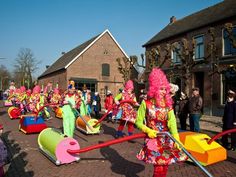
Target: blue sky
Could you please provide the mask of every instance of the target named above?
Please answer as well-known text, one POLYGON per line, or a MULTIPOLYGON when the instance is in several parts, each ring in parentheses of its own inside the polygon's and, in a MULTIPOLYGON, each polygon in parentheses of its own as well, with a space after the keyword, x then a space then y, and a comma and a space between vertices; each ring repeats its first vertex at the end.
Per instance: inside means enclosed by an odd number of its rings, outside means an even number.
POLYGON ((11 71, 18 53, 21 48, 30 48, 34 54, 35 59, 41 62, 39 69, 34 75, 39 76, 45 69, 45 65, 50 65, 54 62, 61 56, 61 52, 66 52, 86 41, 107 29, 110 31, 120 45, 128 55, 135 55, 140 56, 144 51, 143 45, 157 33, 168 24, 171 16, 176 16, 177 20, 193 13, 222 1, 223 0, 0 0, 0 58, 6 58, 0 61, 0 65, 3 64, 11 71))

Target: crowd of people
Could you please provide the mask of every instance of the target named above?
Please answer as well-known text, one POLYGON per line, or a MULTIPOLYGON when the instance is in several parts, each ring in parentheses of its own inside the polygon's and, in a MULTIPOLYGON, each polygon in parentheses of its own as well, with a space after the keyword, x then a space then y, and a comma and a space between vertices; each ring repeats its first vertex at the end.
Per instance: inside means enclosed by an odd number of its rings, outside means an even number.
MULTIPOLYGON (((158 132, 169 132, 179 143, 179 137, 177 129, 176 115, 179 119, 181 130, 187 130, 187 121, 189 118, 189 123, 190 131, 200 132, 200 127, 199 122, 202 114, 203 100, 199 93, 200 89, 196 87, 192 89, 192 94, 190 97, 182 91, 178 100, 174 99, 176 93, 179 89, 177 85, 169 83, 162 69, 154 68, 149 76, 149 86, 148 90, 144 89, 140 90, 140 95, 137 101, 134 91, 134 85, 132 80, 128 80, 124 85, 124 89, 119 89, 119 94, 113 95, 111 91, 107 89, 104 101, 105 114, 107 112, 107 122, 113 122, 119 120, 119 124, 114 138, 120 138, 125 135, 124 130, 127 124, 128 131, 127 135, 132 136, 135 126, 148 135, 144 140, 144 146, 137 155, 138 159, 154 165, 154 177, 162 177, 166 176, 169 164, 187 160, 187 158, 180 148, 178 143, 174 142, 167 137, 162 136, 158 136, 158 132), (178 110, 175 110, 176 105, 178 105, 178 110)), ((69 81, 67 91, 61 92, 58 87, 52 89, 52 83, 49 83, 44 89, 37 85, 31 90, 24 87, 16 88, 12 81, 8 91, 8 99, 13 105, 21 108, 22 114, 29 112, 37 113, 41 110, 40 114, 47 120, 51 118, 49 108, 50 104, 52 109, 62 106, 63 128, 64 134, 69 137, 73 137, 75 128, 75 120, 77 116, 89 116, 93 113, 95 118, 99 119, 101 115, 101 98, 98 91, 93 94, 84 86, 81 91, 76 89, 74 81, 69 81), (44 107, 43 110, 39 108, 44 107)), ((223 131, 231 129, 236 127, 236 109, 235 92, 229 89, 227 100, 225 106, 223 120, 223 131)), ((236 133, 231 133, 230 137, 231 139, 230 144, 228 135, 223 136, 222 140, 223 146, 229 149, 235 150, 236 146, 236 133)))

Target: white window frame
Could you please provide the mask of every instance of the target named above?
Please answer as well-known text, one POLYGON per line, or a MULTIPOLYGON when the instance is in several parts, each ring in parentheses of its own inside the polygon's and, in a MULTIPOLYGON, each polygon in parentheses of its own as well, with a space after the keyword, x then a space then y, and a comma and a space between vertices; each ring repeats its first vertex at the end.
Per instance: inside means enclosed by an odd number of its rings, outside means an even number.
POLYGON ((173 50, 171 50, 171 57, 172 63, 176 65, 181 64, 181 58, 179 57, 177 57, 178 55, 177 54, 178 53, 173 50), (176 57, 175 61, 174 59, 174 53, 176 53, 176 57), (177 60, 178 58, 179 60, 180 61, 177 60))

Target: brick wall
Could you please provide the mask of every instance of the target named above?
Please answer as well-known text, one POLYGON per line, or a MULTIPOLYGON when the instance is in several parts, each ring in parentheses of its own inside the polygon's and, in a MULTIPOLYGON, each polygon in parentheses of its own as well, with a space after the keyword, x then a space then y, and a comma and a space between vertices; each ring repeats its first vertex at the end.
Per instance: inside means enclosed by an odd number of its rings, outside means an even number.
MULTIPOLYGON (((221 60, 222 64, 230 58, 225 56, 222 57, 223 46, 222 31, 224 27, 225 23, 229 22, 235 24, 236 24, 236 19, 226 19, 228 20, 223 20, 217 23, 197 29, 191 31, 184 34, 181 34, 160 42, 147 47, 146 50, 148 51, 155 47, 159 45, 161 49, 160 53, 161 57, 160 59, 163 60, 166 53, 164 49, 167 43, 172 44, 179 41, 183 38, 187 39, 191 47, 191 41, 193 37, 199 35, 204 34, 204 43, 205 47, 204 52, 206 57, 209 55, 207 47, 210 41, 211 37, 208 31, 211 27, 215 27, 215 38, 217 49, 217 54, 221 60)), ((222 85, 221 78, 220 74, 215 74, 211 77, 209 74, 211 70, 211 64, 202 64, 197 66, 191 71, 196 72, 204 72, 204 90, 203 94, 204 104, 204 113, 213 115, 222 116, 223 110, 223 104, 224 100, 222 100, 222 85), (212 98, 213 95, 213 100, 212 98)), ((163 67, 164 70, 171 67, 171 61, 169 58, 165 63, 163 67)), ((192 77, 191 84, 190 88, 195 86, 194 74, 192 77)), ((147 80, 149 74, 148 71, 144 79, 147 80)), ((236 62, 236 57, 234 57, 234 65, 236 62)), ((146 67, 150 64, 146 61, 146 67)), ((211 62, 211 57, 207 59, 211 62)), ((181 86, 183 89, 183 81, 181 86)), ((191 92, 187 94, 191 95, 191 92)))
POLYGON ((118 68, 118 64, 116 60, 118 58, 124 57, 124 54, 122 52, 113 40, 108 33, 106 33, 98 40, 85 52, 67 68, 67 80, 68 80, 73 77, 74 78, 83 78, 96 79, 98 82, 97 87, 97 91, 99 92, 103 103, 104 95, 104 89, 106 85, 110 91, 111 90, 114 95, 118 94, 118 89, 122 87, 123 87, 123 79, 121 74, 119 73, 118 68), (110 76, 102 76, 102 64, 107 62, 110 66, 110 76))

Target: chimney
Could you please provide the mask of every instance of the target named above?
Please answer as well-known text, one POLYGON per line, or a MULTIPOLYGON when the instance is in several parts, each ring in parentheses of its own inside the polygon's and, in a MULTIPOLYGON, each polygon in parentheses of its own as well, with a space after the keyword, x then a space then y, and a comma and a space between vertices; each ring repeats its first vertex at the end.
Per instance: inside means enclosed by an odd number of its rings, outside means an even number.
POLYGON ((67 52, 61 52, 61 55, 63 55, 67 52))
POLYGON ((46 69, 48 69, 50 66, 51 65, 46 65, 46 69))
POLYGON ((170 24, 171 24, 177 21, 177 20, 175 16, 172 16, 170 19, 170 24))

